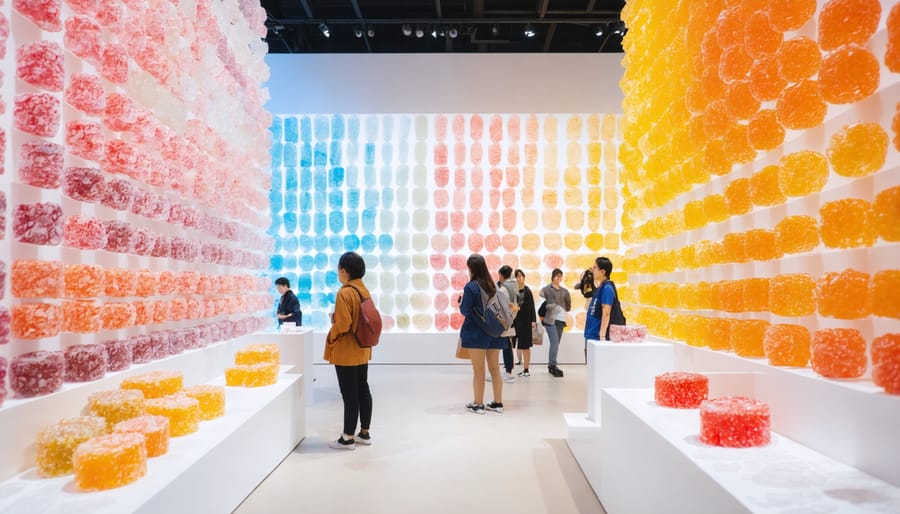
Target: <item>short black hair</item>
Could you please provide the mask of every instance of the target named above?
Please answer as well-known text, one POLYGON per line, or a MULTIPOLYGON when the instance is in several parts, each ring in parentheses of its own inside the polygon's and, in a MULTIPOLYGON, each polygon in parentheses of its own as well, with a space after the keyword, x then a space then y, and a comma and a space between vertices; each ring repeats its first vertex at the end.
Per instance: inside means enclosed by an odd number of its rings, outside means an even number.
POLYGON ((612 261, 606 257, 598 257, 595 261, 596 266, 600 269, 605 271, 606 278, 609 279, 613 269, 612 261))
POLYGON ((278 285, 284 286, 288 288, 290 288, 290 284, 289 280, 285 277, 281 277, 277 279, 276 278, 275 284, 278 285))
POLYGON ((500 268, 499 268, 498 272, 502 279, 509 279, 511 276, 513 271, 511 267, 509 265, 505 265, 500 268))
POLYGON ((563 275, 563 271, 561 269, 557 268, 556 268, 552 270, 551 276, 551 280, 557 276, 561 276, 563 275))
POLYGON ((365 275, 366 269, 365 262, 363 258, 355 252, 345 252, 340 258, 338 264, 338 269, 343 269, 347 272, 350 279, 360 279, 365 275))
POLYGON ((523 270, 521 269, 516 269, 515 271, 515 275, 517 276, 521 275, 524 278, 526 276, 523 270))

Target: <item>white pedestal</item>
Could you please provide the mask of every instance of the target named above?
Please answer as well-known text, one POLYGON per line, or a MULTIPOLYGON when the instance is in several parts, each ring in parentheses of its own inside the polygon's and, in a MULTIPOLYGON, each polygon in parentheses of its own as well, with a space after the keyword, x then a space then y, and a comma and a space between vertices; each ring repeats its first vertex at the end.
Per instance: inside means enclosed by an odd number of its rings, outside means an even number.
POLYGON ((578 413, 564 413, 564 417, 568 430, 566 442, 586 478, 596 492, 599 483, 600 463, 600 456, 597 448, 601 429, 600 424, 589 419, 586 412, 578 413))
POLYGON ((673 370, 674 362, 673 344, 649 341, 642 343, 615 343, 607 341, 590 340, 588 344, 588 388, 587 393, 588 407, 587 418, 595 423, 602 423, 599 417, 601 397, 599 393, 601 389, 609 387, 625 388, 630 387, 646 387, 653 384, 655 376, 673 370))
POLYGON ((604 389, 601 413, 603 424, 598 450, 601 455, 598 496, 609 514, 633 514, 667 512, 693 514, 712 513, 826 512, 833 513, 900 512, 900 489, 809 449, 775 433, 766 447, 735 449, 712 447, 699 442, 699 411, 695 409, 668 409, 655 405, 652 389, 604 389))
POLYGON ((305 396, 308 403, 312 403, 314 396, 314 374, 315 354, 313 332, 311 328, 300 328, 293 331, 267 331, 245 335, 238 339, 238 348, 251 344, 272 343, 278 345, 280 350, 280 360, 282 365, 291 366, 293 373, 299 373, 303 375, 305 396))
MULTIPOLYGON (((262 481, 305 436, 304 389, 301 375, 281 374, 277 384, 259 388, 226 388, 226 416, 201 423, 199 431, 189 435, 171 439, 169 453, 148 461, 147 475, 135 482, 121 488, 84 494, 75 489, 72 475, 48 479, 41 479, 33 468, 0 484, 0 512, 11 514, 40 514, 70 512, 93 513, 231 512, 262 481)), ((210 383, 224 386, 224 379, 220 378, 210 383)))

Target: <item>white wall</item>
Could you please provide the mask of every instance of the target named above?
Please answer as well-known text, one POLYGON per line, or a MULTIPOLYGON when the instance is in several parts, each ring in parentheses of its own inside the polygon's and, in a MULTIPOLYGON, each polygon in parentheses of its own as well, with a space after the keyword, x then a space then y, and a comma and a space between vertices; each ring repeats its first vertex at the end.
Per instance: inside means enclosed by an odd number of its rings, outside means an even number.
POLYGON ((619 84, 624 71, 621 64, 623 54, 576 54, 543 53, 533 54, 271 54, 265 58, 272 72, 267 85, 272 96, 265 108, 276 114, 322 113, 563 113, 578 112, 621 113, 623 96, 619 84))

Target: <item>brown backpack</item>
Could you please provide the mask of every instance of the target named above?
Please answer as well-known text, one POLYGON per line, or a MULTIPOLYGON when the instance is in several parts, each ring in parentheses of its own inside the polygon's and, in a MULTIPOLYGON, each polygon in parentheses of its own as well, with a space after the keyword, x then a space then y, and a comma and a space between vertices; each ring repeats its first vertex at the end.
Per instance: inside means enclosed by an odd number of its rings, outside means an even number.
POLYGON ((363 298, 361 293, 355 286, 347 285, 356 291, 360 298, 360 307, 357 327, 355 332, 355 336, 360 347, 366 348, 370 348, 377 345, 382 331, 382 318, 371 298, 363 298))

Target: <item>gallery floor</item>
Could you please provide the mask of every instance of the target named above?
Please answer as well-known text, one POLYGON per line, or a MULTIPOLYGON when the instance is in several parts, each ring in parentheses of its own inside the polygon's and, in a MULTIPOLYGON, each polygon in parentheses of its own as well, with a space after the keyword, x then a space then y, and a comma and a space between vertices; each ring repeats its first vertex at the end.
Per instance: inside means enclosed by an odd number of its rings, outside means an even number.
MULTIPOLYGON (((369 378, 374 400, 371 446, 359 446, 353 451, 335 451, 326 446, 340 431, 342 406, 333 367, 318 365, 316 369, 315 397, 308 410, 307 437, 234 512, 239 514, 304 512, 317 513, 505 513, 604 514, 600 504, 567 447, 563 412, 583 412, 586 408, 586 368, 582 365, 563 366, 566 376, 560 380, 550 376, 544 367, 532 367, 533 376, 505 385, 503 400, 507 412, 477 415, 464 410, 465 402, 471 400, 471 367, 463 365, 370 365, 369 378)), ((491 401, 490 384, 487 384, 486 401, 491 401)))

